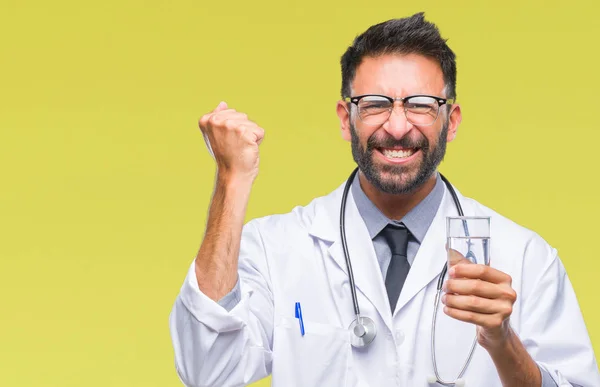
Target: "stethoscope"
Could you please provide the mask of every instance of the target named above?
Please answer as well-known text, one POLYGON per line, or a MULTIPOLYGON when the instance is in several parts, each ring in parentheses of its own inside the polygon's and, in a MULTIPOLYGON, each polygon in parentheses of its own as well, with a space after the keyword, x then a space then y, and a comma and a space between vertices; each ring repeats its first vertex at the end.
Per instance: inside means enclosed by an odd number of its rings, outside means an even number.
MULTIPOLYGON (((369 345, 374 339, 376 335, 376 329, 374 321, 370 318, 365 316, 361 316, 357 298, 354 277, 346 240, 345 227, 345 210, 350 187, 359 168, 356 168, 351 174, 347 181, 342 195, 340 215, 340 224, 341 240, 347 268, 354 310, 356 318, 350 325, 348 329, 352 332, 351 339, 352 346, 356 348, 363 348, 369 345)), ((440 377, 437 366, 435 350, 435 337, 437 313, 443 284, 448 268, 446 263, 445 263, 438 280, 432 322, 431 348, 433 365, 435 376, 431 375, 428 379, 429 384, 438 383, 444 386, 464 386, 465 383, 462 377, 471 361, 477 342, 477 338, 475 337, 468 356, 458 376, 453 382, 444 380, 440 377)), ((459 215, 464 216, 460 202, 456 193, 449 181, 444 176, 439 174, 448 189, 451 195, 459 215)), ((475 259, 469 244, 469 248, 466 259, 475 259)), ((465 235, 469 235, 466 222, 462 222, 465 229, 465 235)))

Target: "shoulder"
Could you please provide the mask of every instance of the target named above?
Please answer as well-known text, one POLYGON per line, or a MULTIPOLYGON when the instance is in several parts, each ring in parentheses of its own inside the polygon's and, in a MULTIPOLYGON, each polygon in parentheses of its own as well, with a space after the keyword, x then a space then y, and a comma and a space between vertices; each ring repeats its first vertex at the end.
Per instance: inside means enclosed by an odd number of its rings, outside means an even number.
POLYGON ((474 199, 462 196, 459 197, 467 215, 482 216, 490 216, 492 245, 503 255, 499 259, 515 260, 518 262, 513 262, 525 268, 524 266, 535 265, 538 269, 549 266, 557 256, 556 250, 540 235, 536 232, 512 220, 474 199))
POLYGON ((463 196, 460 196, 460 200, 467 216, 489 216, 491 220, 491 232, 495 234, 499 233, 501 237, 507 234, 519 240, 535 238, 537 235, 534 231, 510 219, 487 206, 472 198, 463 196))
POLYGON ((293 238, 297 240, 304 236, 308 237, 316 222, 320 223, 327 222, 336 222, 330 215, 333 209, 337 209, 341 200, 343 185, 326 195, 314 198, 307 205, 298 205, 286 213, 269 215, 253 219, 244 226, 245 229, 251 229, 256 233, 260 234, 261 238, 280 243, 287 239, 293 238))

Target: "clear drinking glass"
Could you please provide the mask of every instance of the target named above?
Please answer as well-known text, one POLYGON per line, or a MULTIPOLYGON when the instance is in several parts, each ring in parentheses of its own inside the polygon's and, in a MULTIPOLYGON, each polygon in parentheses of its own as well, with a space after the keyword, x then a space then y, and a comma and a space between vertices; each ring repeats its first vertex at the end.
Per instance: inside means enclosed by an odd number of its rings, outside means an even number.
POLYGON ((490 265, 490 244, 491 240, 490 235, 490 217, 472 217, 465 216, 461 217, 447 217, 447 225, 446 230, 448 250, 448 266, 450 267, 458 262, 453 259, 455 255, 451 254, 451 250, 457 251, 464 257, 473 263, 486 265, 490 265))

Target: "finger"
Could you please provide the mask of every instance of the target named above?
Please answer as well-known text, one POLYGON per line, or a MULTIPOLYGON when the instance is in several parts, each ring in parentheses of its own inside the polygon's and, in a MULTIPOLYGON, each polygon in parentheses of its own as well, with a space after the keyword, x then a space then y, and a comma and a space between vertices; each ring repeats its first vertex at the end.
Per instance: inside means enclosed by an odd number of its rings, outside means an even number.
POLYGON ((242 136, 254 139, 253 134, 255 130, 259 128, 257 124, 253 122, 249 121, 242 116, 235 115, 231 117, 228 117, 217 126, 217 130, 225 130, 235 132, 242 136))
POLYGON ((502 316, 498 314, 483 314, 470 311, 466 311, 446 306, 444 308, 444 313, 449 316, 458 320, 470 323, 487 328, 493 328, 501 326, 504 320, 502 316))
POLYGON ((470 265, 456 265, 449 270, 449 276, 452 278, 462 278, 479 279, 486 282, 497 284, 506 283, 510 285, 512 283, 512 279, 508 274, 486 265, 478 264, 474 264, 470 265))
POLYGON ((254 133, 256 137, 256 141, 257 145, 260 145, 262 142, 264 138, 265 132, 263 128, 257 127, 254 131, 254 133))
POLYGON ((513 296, 514 291, 509 287, 499 285, 475 279, 450 279, 445 282, 443 287, 446 293, 469 296, 471 295, 491 299, 503 298, 510 299, 516 299, 516 296, 513 296))
MULTIPOLYGON (((203 115, 199 121, 199 126, 201 130, 203 130, 207 128, 209 122, 218 113, 221 113, 220 116, 224 113, 228 113, 237 112, 233 109, 229 109, 226 103, 224 102, 220 102, 218 106, 212 111, 211 112, 204 115, 203 115)), ((244 113, 239 113, 242 114, 244 113)))
POLYGON ((252 122, 245 122, 240 125, 240 130, 244 138, 249 144, 253 144, 260 145, 264 137, 264 130, 256 124, 252 122))
POLYGON ((244 123, 253 123, 249 121, 247 116, 245 113, 239 112, 233 109, 227 109, 212 114, 208 121, 208 125, 212 127, 225 125, 229 128, 233 128, 237 125, 244 123))
POLYGON ((213 110, 213 114, 214 113, 228 109, 228 106, 226 102, 222 101, 218 104, 218 106, 213 110))
POLYGON ((203 133, 205 132, 205 130, 208 126, 208 122, 214 113, 210 112, 212 113, 208 113, 202 116, 198 122, 198 126, 203 133))
POLYGON ((469 296, 449 294, 444 294, 442 297, 442 303, 447 306, 456 309, 475 312, 485 314, 501 313, 506 311, 507 307, 502 300, 492 300, 475 296, 469 296))
POLYGON ((223 125, 227 119, 229 119, 227 114, 231 114, 235 120, 235 118, 241 119, 244 116, 240 116, 244 113, 239 113, 239 117, 234 110, 225 110, 215 113, 209 113, 204 115, 199 121, 199 127, 203 133, 209 132, 215 127, 223 125))

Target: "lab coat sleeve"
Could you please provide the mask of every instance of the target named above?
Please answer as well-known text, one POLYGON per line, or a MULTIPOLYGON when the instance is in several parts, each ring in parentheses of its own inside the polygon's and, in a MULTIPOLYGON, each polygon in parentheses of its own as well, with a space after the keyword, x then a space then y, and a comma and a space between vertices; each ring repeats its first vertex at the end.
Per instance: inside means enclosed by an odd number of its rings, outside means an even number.
MULTIPOLYGON (((558 386, 593 386, 600 387, 600 377, 593 350, 574 290, 564 267, 555 250, 540 241, 534 241, 529 245, 525 260, 524 277, 536 279, 529 288, 523 288, 523 304, 519 336, 532 357, 547 374, 558 386), (539 257, 544 255, 549 259, 539 260, 539 257), (546 262, 541 266, 537 265, 542 262, 546 262)), ((548 385, 554 385, 548 381, 548 385)))
POLYGON ((195 273, 195 267, 192 263, 169 318, 171 337, 174 350, 176 371, 182 382, 188 387, 211 386, 244 386, 269 375, 271 371, 272 354, 273 302, 265 254, 260 235, 255 225, 251 221, 243 228, 238 270, 241 293, 241 300, 229 311, 208 297, 199 290, 195 273))

